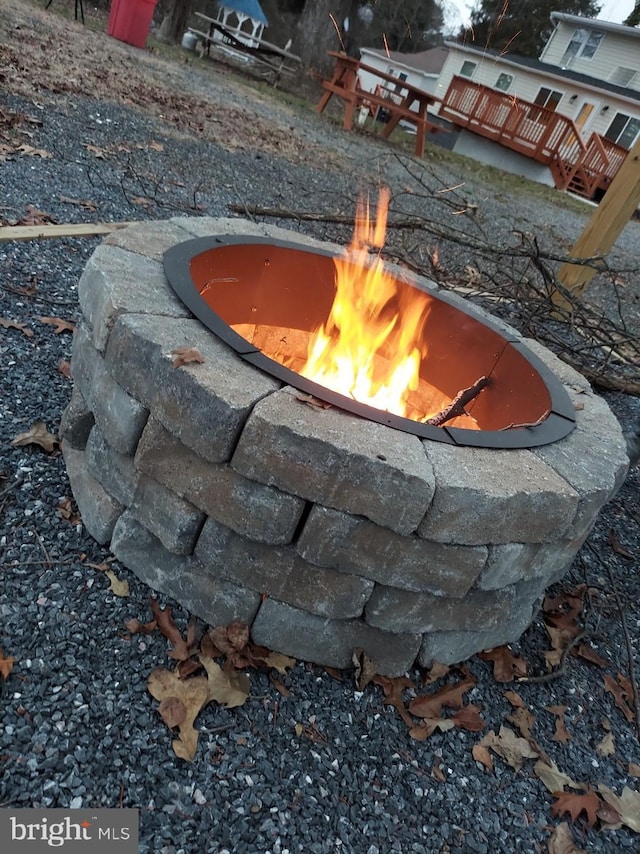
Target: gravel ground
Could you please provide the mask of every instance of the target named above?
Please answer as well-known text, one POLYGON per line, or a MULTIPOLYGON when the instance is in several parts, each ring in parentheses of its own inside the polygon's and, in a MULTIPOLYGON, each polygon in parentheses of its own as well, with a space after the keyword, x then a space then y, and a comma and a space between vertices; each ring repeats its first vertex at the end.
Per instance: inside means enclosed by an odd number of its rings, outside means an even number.
MULTIPOLYGON (((55 434, 72 385, 58 368, 70 356, 71 338, 39 317, 77 318, 76 283, 98 239, 0 243, 0 317, 26 327, 0 327, 0 649, 16 661, 0 699, 0 806, 133 807, 140 809, 140 852, 388 852, 639 851, 639 836, 626 826, 606 831, 577 817, 570 830, 577 848, 549 847, 562 817, 552 815, 553 798, 533 771, 533 760, 517 772, 496 755, 491 773, 470 752, 484 734, 455 728, 417 743, 378 686, 356 691, 350 673, 339 679, 310 664, 298 662, 278 690, 266 674, 251 672, 251 695, 245 706, 229 710, 210 704, 199 716, 200 743, 193 763, 178 760, 145 683, 154 667, 171 665, 162 634, 129 635, 126 620, 150 620, 149 589, 115 561, 110 566, 130 587, 129 597, 115 597, 98 565, 111 558, 59 504, 71 495, 60 452, 10 445, 12 438, 40 420, 55 434)), ((388 146, 336 129, 327 118, 301 114, 221 71, 217 88, 210 85, 216 71, 166 66, 167 79, 186 78, 195 93, 228 99, 259 132, 230 147, 134 108, 78 94, 6 92, 0 96, 0 110, 37 119, 15 125, 11 138, 52 155, 9 154, 0 164, 5 222, 48 215, 60 222, 166 218, 179 214, 228 215, 230 204, 351 212, 356 191, 384 179, 398 190, 412 183, 411 174, 388 146), (270 143, 287 135, 296 142, 280 155, 270 143)), ((608 663, 603 668, 571 656, 560 679, 543 683, 500 684, 493 679, 490 663, 475 657, 466 664, 478 683, 465 698, 478 706, 489 730, 498 731, 513 710, 504 693, 516 689, 535 720, 533 736, 540 747, 569 777, 593 786, 638 790, 639 741, 633 714, 628 720, 604 686, 604 674, 629 676, 629 647, 640 672, 640 586, 637 573, 640 550, 639 471, 637 467, 603 513, 569 575, 554 593, 587 583, 586 639, 608 663), (569 739, 558 739, 549 706, 564 706, 569 739), (613 736, 614 751, 605 756, 597 747, 609 730, 613 736), (628 556, 611 547, 611 530, 628 556)), ((462 194, 499 238, 517 228, 536 233, 548 246, 562 253, 578 234, 589 213, 482 183, 461 165, 457 173, 436 164, 423 177, 433 187, 465 183, 462 194)), ((532 673, 542 673, 548 641, 540 616, 517 646, 532 673)), ((640 225, 631 223, 613 255, 622 268, 632 266, 640 225)), ((638 399, 610 393, 608 401, 626 426, 640 417, 638 399)), ((289 222, 280 223, 325 238, 345 239, 344 228, 289 222)), ((182 630, 190 615, 169 601, 182 630)), ((419 686, 424 674, 410 674, 419 686)))

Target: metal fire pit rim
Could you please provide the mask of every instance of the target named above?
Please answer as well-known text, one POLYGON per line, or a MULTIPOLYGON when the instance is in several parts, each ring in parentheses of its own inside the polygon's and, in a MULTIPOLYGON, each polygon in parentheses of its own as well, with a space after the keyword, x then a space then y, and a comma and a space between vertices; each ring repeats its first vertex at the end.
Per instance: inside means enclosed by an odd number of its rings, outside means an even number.
POLYGON ((527 449, 546 445, 564 438, 574 429, 576 422, 575 409, 561 382, 547 365, 517 335, 511 335, 486 312, 448 293, 436 284, 406 273, 403 283, 422 291, 449 305, 495 332, 502 340, 516 348, 539 374, 547 389, 551 402, 549 415, 539 424, 502 430, 469 430, 448 426, 436 427, 373 408, 317 384, 270 358, 233 330, 200 296, 191 277, 190 263, 195 257, 213 249, 234 245, 266 245, 333 258, 340 257, 340 253, 324 247, 250 234, 222 234, 188 239, 167 249, 163 255, 164 270, 170 285, 178 297, 201 323, 236 352, 240 358, 285 383, 352 414, 425 439, 453 445, 501 450, 527 449))

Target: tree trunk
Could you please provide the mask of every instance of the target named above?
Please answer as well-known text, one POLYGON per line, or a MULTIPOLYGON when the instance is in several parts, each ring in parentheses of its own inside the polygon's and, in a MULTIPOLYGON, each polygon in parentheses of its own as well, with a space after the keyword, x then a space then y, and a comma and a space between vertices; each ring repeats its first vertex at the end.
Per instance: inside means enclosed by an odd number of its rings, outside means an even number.
POLYGON ((158 40, 170 44, 174 44, 180 41, 186 29, 190 12, 191 0, 175 0, 163 19, 156 36, 158 40))
POLYGON ((312 68, 322 74, 328 75, 333 68, 333 60, 326 55, 328 50, 350 50, 354 44, 354 34, 357 29, 357 10, 360 4, 355 0, 307 0, 298 24, 292 50, 300 56, 304 65, 312 68), (346 18, 349 18, 349 32, 345 32, 344 23, 346 18))

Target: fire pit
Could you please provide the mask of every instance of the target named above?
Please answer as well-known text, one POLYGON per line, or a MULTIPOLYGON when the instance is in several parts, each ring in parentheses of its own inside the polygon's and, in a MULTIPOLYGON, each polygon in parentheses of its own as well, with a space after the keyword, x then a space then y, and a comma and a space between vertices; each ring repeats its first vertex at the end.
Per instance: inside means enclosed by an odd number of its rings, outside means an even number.
POLYGON ((383 412, 307 383, 294 369, 300 343, 330 302, 333 258, 340 250, 276 228, 236 220, 178 219, 132 226, 110 236, 93 254, 78 285, 82 316, 73 349, 74 393, 60 429, 71 485, 87 530, 151 587, 169 594, 210 624, 248 621, 255 641, 303 659, 337 667, 350 665, 353 648, 364 648, 381 674, 398 675, 415 662, 457 662, 480 650, 517 639, 530 622, 543 590, 565 573, 605 503, 624 477, 628 458, 616 418, 583 378, 538 344, 422 279, 405 282, 428 303, 426 330, 441 337, 421 355, 420 378, 442 389, 446 401, 436 414, 483 376, 490 381, 452 418, 435 427, 428 412, 417 419, 383 412), (174 366, 175 350, 197 351, 203 361, 174 366), (171 289, 162 267, 167 251, 167 269, 182 298, 171 289), (461 335, 472 354, 457 358, 461 335), (277 328, 266 349, 264 327, 277 328))

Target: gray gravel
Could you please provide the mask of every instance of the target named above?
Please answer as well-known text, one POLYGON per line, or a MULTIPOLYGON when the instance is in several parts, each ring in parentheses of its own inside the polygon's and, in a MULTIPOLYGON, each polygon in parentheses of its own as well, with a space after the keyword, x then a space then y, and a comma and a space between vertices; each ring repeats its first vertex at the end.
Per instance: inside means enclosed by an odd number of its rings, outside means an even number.
MULTIPOLYGON (((171 751, 171 735, 158 716, 145 684, 152 668, 169 665, 166 640, 159 634, 128 636, 123 624, 130 618, 150 619, 149 590, 115 561, 112 568, 131 585, 128 599, 112 595, 105 575, 90 566, 107 560, 110 553, 55 510, 70 491, 60 454, 9 445, 15 435, 41 419, 55 433, 72 388, 57 367, 70 353, 71 337, 37 321, 39 316, 77 317, 76 282, 98 239, 0 243, 0 317, 27 324, 34 337, 0 326, 0 649, 17 660, 0 699, 0 805, 20 807, 135 807, 140 809, 140 852, 364 852, 481 852, 546 851, 550 830, 560 821, 551 815, 552 798, 527 764, 518 774, 497 758, 491 775, 472 759, 471 748, 483 734, 454 729, 421 743, 410 740, 405 725, 375 687, 358 694, 348 673, 341 682, 315 666, 299 662, 284 680, 291 694, 281 697, 265 674, 252 674, 252 695, 243 708, 228 711, 210 704, 197 721, 202 736, 194 763, 182 763, 171 751), (295 733, 296 723, 321 733, 316 742, 295 733)), ((310 210, 351 211, 355 191, 381 178, 400 189, 412 180, 389 148, 335 128, 326 117, 296 117, 296 132, 328 148, 333 165, 291 163, 256 150, 229 152, 217 145, 178 136, 166 127, 128 109, 81 98, 47 98, 44 108, 16 98, 0 96, 0 107, 40 117, 29 144, 52 153, 52 158, 12 157, 0 165, 5 220, 18 220, 30 204, 61 221, 164 218, 180 214, 228 215, 228 204, 260 204, 310 210), (60 200, 60 196, 94 201, 96 213, 60 200), (110 150, 104 160, 95 157, 86 144, 110 150), (161 152, 147 147, 150 138, 162 144, 161 152), (154 200, 147 207, 135 202, 140 196, 154 200)), ((603 782, 620 794, 624 785, 639 789, 627 766, 640 762, 638 735, 603 689, 602 670, 572 658, 564 677, 544 685, 496 685, 488 663, 475 658, 468 664, 479 684, 466 698, 480 706, 488 727, 497 731, 511 710, 503 691, 516 687, 536 718, 535 738, 563 771, 594 786, 603 782), (570 742, 554 742, 554 716, 543 710, 548 705, 566 705, 570 742), (609 720, 615 739, 615 755, 599 757, 594 748, 604 735, 603 718, 609 720)), ((627 651, 605 564, 612 569, 621 596, 639 673, 640 587, 637 570, 640 551, 639 473, 637 467, 603 514, 567 579, 557 590, 586 581, 591 587, 590 643, 612 664, 607 672, 628 674, 627 651), (609 530, 636 556, 631 560, 611 551, 609 530)), ((588 216, 530 197, 514 195, 478 182, 473 173, 453 175, 436 164, 424 180, 445 185, 465 180, 464 197, 480 206, 478 216, 500 238, 518 227, 538 234, 543 242, 564 252, 588 216)), ((639 851, 639 837, 627 828, 602 832, 579 821, 572 827, 576 844, 590 852, 639 851)), ((534 671, 543 672, 547 643, 540 619, 524 635, 519 647, 534 671)), ((610 404, 626 424, 640 416, 639 400, 610 394, 610 404)), ((326 238, 347 239, 342 228, 283 221, 284 225, 326 238)), ((638 225, 630 224, 618 244, 621 267, 634 258, 638 225)), ((183 629, 189 617, 176 603, 170 603, 183 629)), ((273 107, 274 120, 283 121, 280 107, 273 107)))

